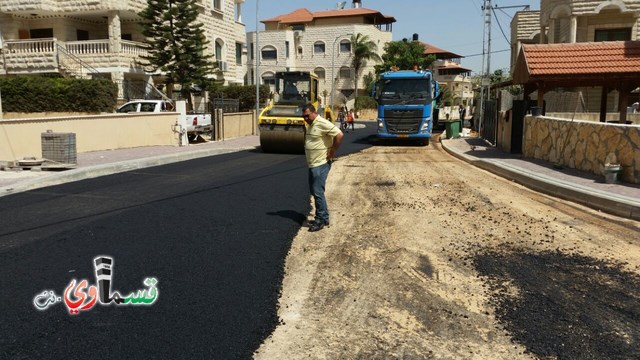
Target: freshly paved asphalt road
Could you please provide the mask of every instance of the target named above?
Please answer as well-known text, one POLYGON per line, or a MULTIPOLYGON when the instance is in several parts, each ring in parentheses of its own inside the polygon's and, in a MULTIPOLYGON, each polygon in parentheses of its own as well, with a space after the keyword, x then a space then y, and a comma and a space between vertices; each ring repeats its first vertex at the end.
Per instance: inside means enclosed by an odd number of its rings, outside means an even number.
MULTIPOLYGON (((302 155, 265 154, 257 150, 209 157, 50 187, 0 198, 0 304, 0 358, 96 358, 170 359, 187 358, 248 358, 275 327, 278 321, 276 308, 286 254, 294 237, 309 212, 306 163, 302 155), (111 289, 124 296, 147 288, 143 282, 148 276, 157 278, 158 297, 152 305, 96 305, 76 315, 71 315, 62 301, 40 311, 35 308, 34 299, 45 290, 52 290, 61 300, 72 279, 88 279, 88 285, 97 285, 92 260, 101 255, 111 256, 114 260, 111 289)), ((366 138, 375 131, 370 123, 367 128, 347 134, 340 155, 370 146, 366 138)))

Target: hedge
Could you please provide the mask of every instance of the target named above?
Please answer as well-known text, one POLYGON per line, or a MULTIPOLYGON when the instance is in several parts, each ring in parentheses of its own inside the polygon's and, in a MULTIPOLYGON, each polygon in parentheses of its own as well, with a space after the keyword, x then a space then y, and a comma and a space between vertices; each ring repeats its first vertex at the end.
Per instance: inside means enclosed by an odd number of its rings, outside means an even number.
POLYGON ((110 79, 90 79, 56 78, 37 76, 13 76, 0 78, 0 87, 2 99, 2 108, 4 112, 25 112, 29 113, 48 112, 113 112, 116 106, 117 94, 117 86, 110 79))
POLYGON ((358 96, 355 101, 355 105, 354 106, 356 110, 367 109, 377 109, 377 102, 372 98, 368 96, 358 96))

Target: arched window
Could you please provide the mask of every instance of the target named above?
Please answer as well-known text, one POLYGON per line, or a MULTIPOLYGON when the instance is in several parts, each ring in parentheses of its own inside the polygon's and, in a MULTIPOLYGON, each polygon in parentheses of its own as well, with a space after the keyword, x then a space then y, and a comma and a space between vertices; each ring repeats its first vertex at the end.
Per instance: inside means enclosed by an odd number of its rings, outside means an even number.
POLYGON ((314 73, 318 76, 319 79, 325 79, 325 69, 321 67, 318 67, 314 69, 314 73))
POLYGON ((261 51, 261 55, 263 60, 276 60, 277 58, 277 50, 275 47, 271 46, 264 46, 261 51))
POLYGON ((348 79, 352 77, 352 73, 351 68, 346 66, 343 66, 340 68, 339 77, 343 79, 348 79))
POLYGON ((346 53, 351 52, 351 42, 348 40, 341 40, 340 43, 340 52, 342 53, 346 53))
POLYGON ((262 76, 262 83, 265 84, 272 86, 275 86, 275 77, 273 72, 264 72, 262 76))
POLYGON ((318 41, 314 43, 313 51, 314 49, 314 54, 325 54, 325 43, 321 41, 318 41))
POLYGON ((223 41, 220 39, 216 39, 215 42, 215 57, 217 61, 221 61, 224 59, 223 48, 223 41))

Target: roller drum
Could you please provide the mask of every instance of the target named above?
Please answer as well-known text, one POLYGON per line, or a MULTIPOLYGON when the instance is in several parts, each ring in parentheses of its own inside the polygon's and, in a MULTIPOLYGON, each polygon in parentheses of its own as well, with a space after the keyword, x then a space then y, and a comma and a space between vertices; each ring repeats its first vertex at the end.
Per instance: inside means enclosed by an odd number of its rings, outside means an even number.
POLYGON ((299 154, 304 153, 304 143, 305 131, 304 126, 276 125, 260 125, 260 144, 263 151, 267 153, 286 153, 299 154))

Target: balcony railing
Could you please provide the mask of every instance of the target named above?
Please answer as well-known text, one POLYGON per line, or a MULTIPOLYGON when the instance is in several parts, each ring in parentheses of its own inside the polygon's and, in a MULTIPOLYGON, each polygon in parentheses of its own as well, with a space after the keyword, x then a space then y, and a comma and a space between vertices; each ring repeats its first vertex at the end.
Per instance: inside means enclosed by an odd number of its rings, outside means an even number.
POLYGON ((13 53, 23 54, 34 53, 50 53, 55 51, 56 47, 56 39, 30 39, 28 40, 8 40, 4 42, 8 52, 13 53))
POLYGON ((71 53, 76 55, 89 54, 104 54, 109 53, 109 40, 93 40, 91 41, 72 41, 64 43, 63 46, 71 53))
MULTIPOLYGON (((49 38, 45 39, 11 40, 5 41, 7 52, 12 53, 26 54, 31 53, 50 53, 56 51, 56 44, 60 45, 70 53, 77 55, 108 54, 110 51, 109 40, 71 41, 65 42, 59 41, 54 38, 49 38)), ((138 56, 148 54, 144 44, 125 40, 121 40, 121 53, 138 56)))
POLYGON ((79 66, 85 69, 81 71, 70 71, 73 77, 77 73, 83 74, 96 72, 94 68, 114 66, 109 61, 119 56, 129 60, 148 54, 144 44, 131 41, 121 40, 119 52, 111 52, 110 40, 72 41, 65 42, 52 38, 44 39, 10 40, 5 41, 3 70, 7 73, 41 73, 60 72, 69 75, 69 71, 79 66))

